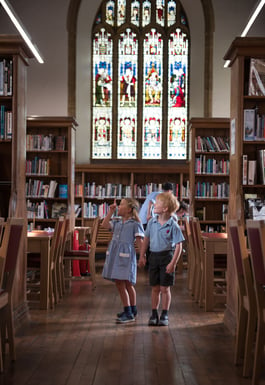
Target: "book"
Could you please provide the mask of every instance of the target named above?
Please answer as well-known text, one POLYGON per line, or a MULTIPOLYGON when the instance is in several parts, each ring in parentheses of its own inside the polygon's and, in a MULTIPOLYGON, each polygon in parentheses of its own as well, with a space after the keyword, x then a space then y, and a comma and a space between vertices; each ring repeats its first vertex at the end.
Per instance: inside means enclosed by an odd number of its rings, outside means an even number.
POLYGON ((256 118, 256 109, 244 109, 244 118, 243 135, 243 139, 246 141, 250 140, 254 140, 255 138, 256 118))
POLYGON ((249 96, 265 96, 265 60, 263 59, 251 58, 250 63, 249 83, 249 87, 248 92, 249 96))
POLYGON ((258 154, 257 158, 258 162, 258 168, 259 180, 260 178, 259 183, 264 184, 265 184, 265 149, 260 149, 262 150, 258 150, 258 154))
POLYGON ((243 154, 242 165, 242 183, 243 185, 247 185, 248 181, 248 156, 247 154, 243 154))
POLYGON ((255 160, 249 160, 248 163, 248 183, 249 185, 253 185, 256 184, 257 168, 257 161, 255 160))

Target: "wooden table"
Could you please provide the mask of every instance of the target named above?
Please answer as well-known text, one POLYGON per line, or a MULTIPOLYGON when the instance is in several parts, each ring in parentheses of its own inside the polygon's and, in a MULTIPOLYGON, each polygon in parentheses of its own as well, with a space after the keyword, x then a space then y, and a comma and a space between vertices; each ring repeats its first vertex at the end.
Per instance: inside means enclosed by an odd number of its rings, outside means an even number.
POLYGON ((46 310, 49 309, 49 291, 50 269, 50 252, 51 240, 53 236, 53 232, 39 231, 31 231, 33 232, 28 232, 27 237, 27 251, 34 253, 40 253, 40 309, 46 310))
POLYGON ((205 311, 213 311, 214 307, 214 255, 219 254, 227 254, 227 233, 202 233, 205 248, 204 275, 204 283, 205 305, 205 311))

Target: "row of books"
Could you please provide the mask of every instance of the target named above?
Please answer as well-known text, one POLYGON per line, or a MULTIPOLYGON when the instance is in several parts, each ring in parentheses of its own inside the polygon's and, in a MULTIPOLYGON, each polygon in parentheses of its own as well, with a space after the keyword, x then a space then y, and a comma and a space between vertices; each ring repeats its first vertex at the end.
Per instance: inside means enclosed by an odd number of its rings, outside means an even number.
POLYGON ((13 88, 13 63, 12 59, 8 59, 4 58, 5 59, 0 59, 0 96, 12 96, 13 88))
POLYGON ((265 140, 265 115, 262 114, 262 115, 258 113, 258 109, 256 108, 252 108, 254 109, 244 109, 244 113, 243 134, 243 138, 245 141, 264 140, 265 140))
POLYGON ((97 186, 95 182, 89 183, 89 182, 84 185, 84 196, 88 198, 100 198, 98 199, 107 198, 113 198, 130 197, 131 195, 131 186, 119 184, 116 184, 108 183, 104 185, 98 185, 97 186))
MULTIPOLYGON (((75 184, 75 196, 80 197, 84 196, 90 198, 114 198, 112 197, 120 198, 124 196, 131 197, 131 186, 119 184, 107 183, 104 185, 97 185, 93 182, 91 185, 89 182, 84 185, 80 184, 75 184)), ((150 193, 154 191, 162 191, 162 184, 149 183, 145 185, 134 184, 133 189, 133 196, 136 198, 144 198, 150 193)), ((189 180, 182 187, 182 196, 189 197, 189 180)), ((173 192, 175 196, 179 196, 179 183, 173 183, 173 192)))
POLYGON ((12 137, 12 131, 13 123, 12 125, 13 117, 12 111, 8 110, 7 109, 5 105, 1 105, 0 108, 0 139, 4 140, 13 138, 12 137))
POLYGON ((195 173, 198 174, 223 174, 228 175, 229 173, 230 165, 230 161, 227 159, 223 159, 207 158, 206 155, 200 155, 195 158, 195 173))
POLYGON ((26 204, 27 212, 27 218, 30 219, 42 219, 57 218, 65 214, 67 210, 67 205, 64 203, 60 203, 56 202, 51 205, 53 206, 49 206, 45 200, 44 200, 40 202, 32 202, 28 199, 26 204))
POLYGON ((220 183, 210 182, 202 182, 198 181, 195 185, 195 190, 196 198, 228 198, 229 196, 229 184, 225 182, 220 183))
POLYGON ((43 159, 35 156, 33 160, 26 160, 26 174, 31 175, 29 174, 44 175, 49 175, 50 171, 50 159, 43 159))
POLYGON ((247 154, 243 154, 242 167, 242 184, 244 185, 265 184, 265 149, 262 149, 257 151, 257 160, 249 160, 247 154))
POLYGON ((44 151, 50 151, 52 150, 61 151, 65 150, 65 136, 55 136, 51 134, 47 135, 33 135, 27 134, 26 139, 26 147, 27 151, 33 150, 44 151))
POLYGON ((26 196, 29 197, 37 197, 54 198, 55 196, 56 191, 58 183, 54 180, 51 180, 49 184, 45 184, 42 180, 35 180, 29 179, 26 183, 26 196))
POLYGON ((195 139, 195 151, 198 152, 229 152, 230 150, 229 138, 224 136, 197 136, 195 139))
MULTIPOLYGON (((97 204, 93 202, 84 202, 83 209, 83 216, 86 218, 91 218, 96 217, 98 216, 102 218, 105 217, 109 209, 109 204, 105 202, 100 204, 97 204)), ((118 213, 114 214, 115 215, 118 213)))

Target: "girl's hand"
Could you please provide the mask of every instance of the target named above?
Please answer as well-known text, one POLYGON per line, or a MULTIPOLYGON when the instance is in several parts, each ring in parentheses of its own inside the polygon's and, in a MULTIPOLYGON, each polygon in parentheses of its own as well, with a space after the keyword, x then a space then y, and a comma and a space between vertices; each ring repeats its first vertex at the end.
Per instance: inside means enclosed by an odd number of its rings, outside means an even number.
POLYGON ((138 263, 139 267, 144 267, 146 263, 146 257, 144 256, 140 256, 139 261, 138 263))
POLYGON ((109 210, 113 213, 114 213, 117 207, 116 200, 117 199, 114 199, 114 203, 109 206, 109 210))

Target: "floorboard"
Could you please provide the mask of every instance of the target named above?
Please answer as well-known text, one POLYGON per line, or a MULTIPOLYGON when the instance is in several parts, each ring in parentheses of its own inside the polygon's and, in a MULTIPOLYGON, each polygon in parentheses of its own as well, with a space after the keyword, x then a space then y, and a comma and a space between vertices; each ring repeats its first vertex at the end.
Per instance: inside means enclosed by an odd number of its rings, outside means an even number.
MULTIPOLYGON (((7 354, 4 365, 4 373, 0 375, 0 385, 224 385, 228 382, 232 385, 250 385, 252 380, 241 377, 242 368, 233 365, 234 347, 234 339, 223 323, 223 310, 206 313, 194 302, 187 289, 186 272, 177 276, 177 280, 172 292, 172 305, 170 311, 170 327, 147 327, 148 319, 150 315, 150 290, 147 273, 141 269, 138 274, 137 291, 138 315, 135 323, 120 325, 115 322, 116 313, 122 309, 116 289, 113 283, 102 279, 99 270, 97 274, 97 288, 93 291, 89 281, 73 281, 71 292, 67 293, 54 310, 45 311, 31 310, 29 323, 19 330, 16 335, 17 359, 15 363, 10 363, 7 354)), ((265 385, 265 375, 260 383, 265 385)))

